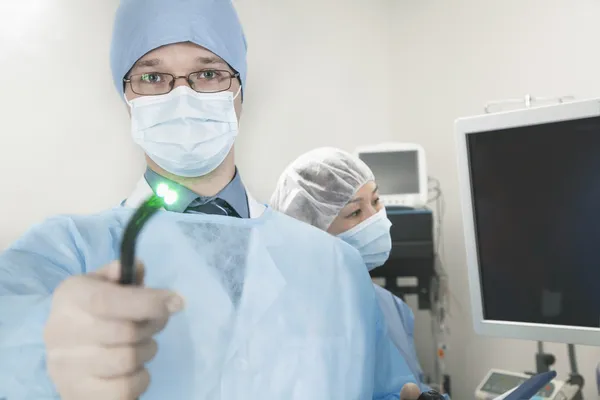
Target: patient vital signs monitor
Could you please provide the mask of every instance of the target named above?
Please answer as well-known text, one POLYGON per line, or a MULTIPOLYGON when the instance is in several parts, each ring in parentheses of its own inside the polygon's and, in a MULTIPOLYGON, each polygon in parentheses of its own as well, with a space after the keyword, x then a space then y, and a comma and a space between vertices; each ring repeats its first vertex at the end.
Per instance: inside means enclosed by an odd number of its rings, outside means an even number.
POLYGON ((409 143, 385 143, 377 145, 361 147, 356 150, 357 156, 368 165, 373 172, 378 185, 380 197, 385 206, 402 206, 419 208, 425 206, 427 202, 428 190, 427 175, 424 149, 420 145, 409 143))
POLYGON ((455 125, 470 291, 475 331, 481 334, 535 340, 594 345, 600 345, 600 99, 458 119, 455 125))

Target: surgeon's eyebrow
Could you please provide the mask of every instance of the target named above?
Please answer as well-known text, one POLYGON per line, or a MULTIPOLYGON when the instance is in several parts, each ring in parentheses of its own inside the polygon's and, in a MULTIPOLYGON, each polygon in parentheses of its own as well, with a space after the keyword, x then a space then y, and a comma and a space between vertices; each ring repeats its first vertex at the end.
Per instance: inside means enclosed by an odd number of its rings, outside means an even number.
POLYGON ((229 70, 229 66, 225 61, 218 57, 214 56, 201 56, 196 59, 196 61, 197 61, 205 66, 220 66, 227 67, 229 70))
MULTIPOLYGON (((215 56, 201 56, 196 58, 196 61, 204 67, 222 67, 225 69, 229 70, 231 69, 227 63, 219 57, 215 56)), ((161 64, 163 62, 159 59, 146 59, 137 61, 131 71, 134 71, 138 69, 155 67, 161 64)))
POLYGON ((149 67, 154 67, 162 63, 160 59, 147 59, 145 60, 141 60, 137 61, 131 71, 133 71, 140 68, 149 67))

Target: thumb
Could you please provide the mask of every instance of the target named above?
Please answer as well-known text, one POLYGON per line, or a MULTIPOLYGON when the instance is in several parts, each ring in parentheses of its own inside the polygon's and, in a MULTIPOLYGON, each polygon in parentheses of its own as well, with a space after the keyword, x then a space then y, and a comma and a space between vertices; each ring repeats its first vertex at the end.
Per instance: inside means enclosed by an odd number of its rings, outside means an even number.
MULTIPOLYGON (((94 276, 102 280, 112 282, 118 282, 120 278, 121 272, 121 265, 119 261, 114 261, 97 270, 90 273, 89 276, 94 276)), ((136 259, 135 268, 135 283, 140 286, 143 285, 144 278, 145 274, 145 268, 142 262, 136 259)))
POLYGON ((401 391, 400 394, 400 400, 416 400, 420 397, 421 392, 418 386, 412 383, 408 383, 403 386, 401 391))

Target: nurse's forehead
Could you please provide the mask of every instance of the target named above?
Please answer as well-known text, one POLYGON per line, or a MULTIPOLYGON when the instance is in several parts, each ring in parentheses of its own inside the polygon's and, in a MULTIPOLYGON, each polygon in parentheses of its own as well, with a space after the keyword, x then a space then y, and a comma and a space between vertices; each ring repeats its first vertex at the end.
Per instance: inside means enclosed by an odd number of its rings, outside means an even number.
POLYGON ((159 69, 163 72, 167 72, 175 68, 196 68, 200 69, 205 68, 230 69, 227 63, 222 59, 213 53, 206 49, 191 43, 176 43, 178 44, 167 45, 149 52, 135 63, 131 71, 135 71, 152 69, 156 70, 159 69))

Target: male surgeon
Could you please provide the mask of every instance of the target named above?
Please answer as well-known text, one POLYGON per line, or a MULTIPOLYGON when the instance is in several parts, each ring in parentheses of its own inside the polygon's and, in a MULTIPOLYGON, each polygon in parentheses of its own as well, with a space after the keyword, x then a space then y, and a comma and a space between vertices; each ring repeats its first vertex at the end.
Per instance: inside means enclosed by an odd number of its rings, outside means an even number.
POLYGON ((276 212, 256 202, 246 190, 234 161, 234 149, 246 80, 246 40, 230 0, 123 0, 117 12, 111 50, 111 65, 115 88, 130 110, 132 138, 146 154, 147 171, 132 194, 120 206, 94 216, 56 216, 31 229, 0 256, 0 398, 13 399, 111 400, 120 399, 240 399, 273 400, 397 399, 404 382, 400 379, 376 379, 375 360, 383 332, 374 328, 381 317, 366 269, 358 252, 334 237, 276 212), (123 230, 135 209, 161 185, 166 185, 177 193, 177 200, 155 216, 138 240, 137 285, 119 286, 119 248, 123 230))

